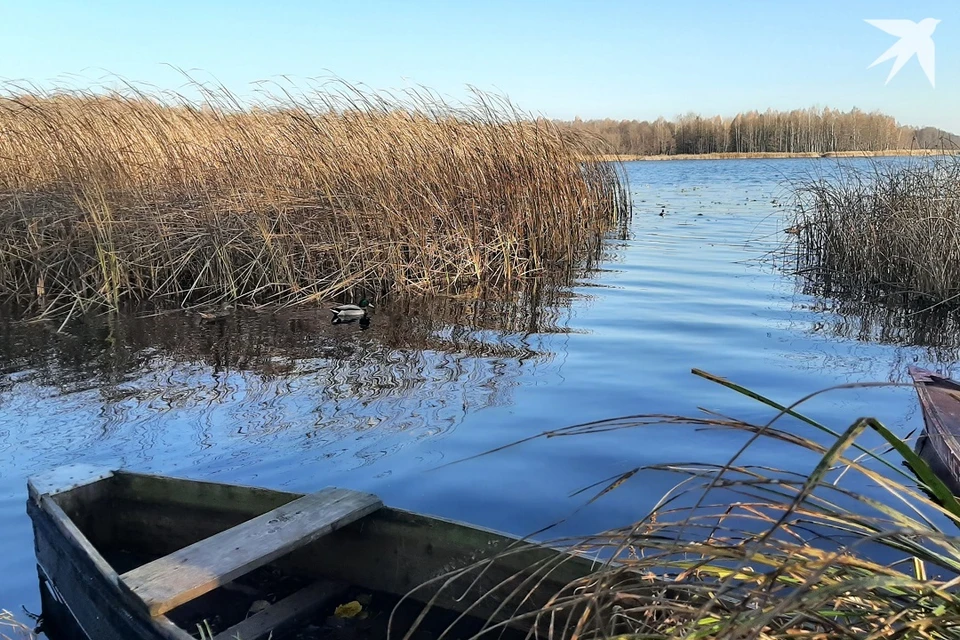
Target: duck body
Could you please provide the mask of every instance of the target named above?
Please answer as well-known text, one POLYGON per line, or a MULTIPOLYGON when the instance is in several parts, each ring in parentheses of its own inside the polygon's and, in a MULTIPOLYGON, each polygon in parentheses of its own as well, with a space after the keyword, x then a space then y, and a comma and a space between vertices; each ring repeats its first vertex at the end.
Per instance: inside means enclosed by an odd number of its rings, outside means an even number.
POLYGON ((201 319, 208 321, 212 321, 224 319, 230 316, 232 313, 232 309, 223 309, 215 311, 199 311, 197 312, 201 319))
POLYGON ((206 306, 194 309, 186 309, 187 314, 192 315, 204 322, 215 322, 224 321, 234 313, 234 305, 225 302, 217 307, 206 306))
POLYGON ((330 308, 334 322, 339 322, 356 320, 366 316, 368 308, 375 306, 364 297, 358 305, 350 304, 345 304, 330 308))

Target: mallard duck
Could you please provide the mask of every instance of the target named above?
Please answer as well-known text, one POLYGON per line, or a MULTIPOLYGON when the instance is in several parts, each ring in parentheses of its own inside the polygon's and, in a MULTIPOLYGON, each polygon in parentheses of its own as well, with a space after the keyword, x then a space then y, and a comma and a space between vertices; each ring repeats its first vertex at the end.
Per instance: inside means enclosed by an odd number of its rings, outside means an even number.
POLYGON ((213 322, 223 320, 232 315, 234 310, 234 306, 224 300, 218 307, 206 306, 186 310, 188 314, 194 314, 201 320, 207 322, 213 322))
POLYGON ((371 308, 375 306, 364 297, 358 305, 350 304, 345 304, 329 309, 333 313, 334 321, 349 321, 358 319, 366 316, 368 307, 371 308))

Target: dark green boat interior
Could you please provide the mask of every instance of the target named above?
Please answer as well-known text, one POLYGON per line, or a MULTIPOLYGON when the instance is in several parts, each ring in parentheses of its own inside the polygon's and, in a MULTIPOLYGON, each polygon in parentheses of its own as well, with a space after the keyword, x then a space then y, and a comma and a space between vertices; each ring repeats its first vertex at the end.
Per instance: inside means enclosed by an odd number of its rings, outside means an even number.
MULTIPOLYGON (((207 620, 215 633, 243 620, 257 601, 274 602, 322 578, 348 584, 350 589, 336 601, 327 603, 289 638, 335 637, 380 637, 393 613, 393 637, 421 613, 425 601, 433 600, 429 619, 420 626, 426 638, 435 637, 464 611, 458 635, 471 635, 482 628, 482 620, 496 611, 524 580, 523 572, 533 564, 550 568, 536 580, 538 594, 518 598, 518 606, 503 607, 499 614, 529 611, 572 580, 584 575, 591 565, 584 559, 521 543, 501 534, 383 506, 372 513, 297 550, 166 613, 167 619, 199 638, 197 624, 207 620), (440 576, 506 550, 515 549, 496 562, 465 573, 439 591, 440 576), (339 618, 332 615, 336 606, 355 599, 365 603, 363 618, 339 618), (434 583, 406 598, 410 591, 430 581, 434 583)), ((110 477, 50 496, 116 574, 121 574, 299 498, 301 494, 132 473, 116 472, 110 477)))

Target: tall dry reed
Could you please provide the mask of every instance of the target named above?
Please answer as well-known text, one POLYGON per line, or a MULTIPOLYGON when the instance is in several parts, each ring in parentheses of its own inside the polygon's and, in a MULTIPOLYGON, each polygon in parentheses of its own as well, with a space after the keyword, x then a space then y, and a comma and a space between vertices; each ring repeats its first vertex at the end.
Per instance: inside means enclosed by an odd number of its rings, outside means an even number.
POLYGON ((810 180, 797 186, 799 206, 796 223, 797 241, 793 253, 796 270, 807 279, 811 292, 839 299, 928 306, 960 301, 960 159, 952 154, 938 157, 891 164, 875 164, 869 172, 846 169, 839 174, 810 180))
POLYGON ((335 82, 307 92, 262 92, 250 106, 224 90, 210 91, 197 84, 203 97, 194 101, 177 94, 153 94, 134 89, 48 92, 5 85, 0 111, 0 297, 37 308, 64 310, 153 299, 183 304, 228 300, 289 303, 341 296, 452 292, 464 287, 508 288, 530 275, 577 263, 595 252, 606 229, 627 212, 628 203, 619 171, 612 165, 593 160, 583 140, 548 121, 523 115, 507 102, 477 93, 473 103, 452 107, 429 93, 412 91, 399 98, 335 82))

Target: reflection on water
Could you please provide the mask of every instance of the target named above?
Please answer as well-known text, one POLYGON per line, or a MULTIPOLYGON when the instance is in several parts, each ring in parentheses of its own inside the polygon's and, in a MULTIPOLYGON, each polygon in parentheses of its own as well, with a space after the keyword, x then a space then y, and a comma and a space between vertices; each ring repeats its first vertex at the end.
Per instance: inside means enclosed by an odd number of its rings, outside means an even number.
POLYGON ((351 324, 356 322, 361 330, 369 329, 371 321, 369 315, 364 315, 361 317, 334 317, 331 322, 331 324, 351 324))
POLYGON ((932 358, 947 363, 955 361, 960 353, 960 320, 956 312, 934 308, 921 308, 883 305, 874 303, 821 298, 809 306, 810 311, 823 315, 824 319, 814 325, 813 331, 826 331, 837 337, 891 345, 929 348, 932 358))
POLYGON ((939 305, 920 306, 891 299, 884 302, 858 299, 826 290, 822 285, 798 276, 796 309, 811 312, 815 318, 810 325, 810 332, 826 334, 834 338, 895 346, 898 356, 891 361, 890 380, 903 381, 909 380, 905 369, 906 363, 918 361, 909 354, 919 347, 924 349, 926 359, 938 364, 941 372, 949 373, 953 364, 960 360, 960 313, 957 309, 939 305))
MULTIPOLYGON (((345 430, 361 432, 403 430, 430 436, 452 430, 469 411, 509 404, 520 373, 531 375, 555 355, 543 347, 541 336, 568 332, 559 322, 574 297, 569 292, 532 288, 510 300, 409 300, 379 307, 362 323, 334 323, 326 309, 241 310, 209 322, 182 312, 133 312, 116 317, 89 318, 76 321, 59 330, 56 324, 6 322, 0 343, 0 402, 4 403, 0 424, 17 414, 16 403, 26 399, 22 391, 32 387, 35 394, 68 397, 82 394, 86 412, 96 403, 104 430, 125 429, 170 411, 204 407, 240 405, 235 433, 267 435, 294 428, 307 437, 330 440, 332 434, 345 430)), ((82 431, 88 427, 67 412, 58 428, 82 431)), ((0 431, 0 450, 15 445, 6 437, 27 435, 21 429, 0 431)), ((212 424, 194 436, 201 440, 214 438, 222 428, 212 424)), ((46 420, 36 423, 38 440, 52 424, 46 420)))

